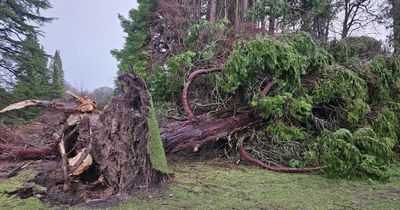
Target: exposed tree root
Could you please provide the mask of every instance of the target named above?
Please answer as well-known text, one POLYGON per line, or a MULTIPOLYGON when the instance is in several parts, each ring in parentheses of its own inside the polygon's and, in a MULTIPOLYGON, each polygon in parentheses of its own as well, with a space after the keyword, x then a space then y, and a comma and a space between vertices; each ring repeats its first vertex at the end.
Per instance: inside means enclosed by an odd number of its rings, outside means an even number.
POLYGON ((188 90, 193 80, 199 75, 204 74, 208 74, 220 71, 224 70, 223 69, 222 67, 214 67, 216 68, 204 69, 196 70, 190 74, 184 86, 182 93, 182 101, 184 110, 187 115, 188 119, 192 121, 196 121, 197 117, 196 116, 192 111, 190 107, 190 105, 188 101, 188 90))
POLYGON ((254 158, 248 153, 247 152, 242 143, 239 147, 240 156, 245 160, 262 168, 264 168, 271 171, 285 173, 307 173, 320 171, 322 168, 323 167, 303 168, 293 168, 281 166, 273 166, 265 163, 260 160, 254 158))
POLYGON ((31 147, 27 148, 20 146, 10 145, 6 145, 2 144, 0 147, 1 152, 0 159, 4 160, 9 159, 33 160, 45 158, 50 156, 59 155, 56 144, 48 146, 38 147, 31 147))
POLYGON ((260 95, 261 98, 264 98, 269 91, 272 87, 277 81, 274 79, 273 79, 268 83, 267 84, 262 91, 260 95))
POLYGON ((69 175, 69 168, 67 156, 65 147, 64 136, 62 136, 59 145, 59 149, 61 157, 61 161, 64 179, 64 184, 63 188, 64 192, 66 192, 70 190, 71 186, 71 179, 69 175))

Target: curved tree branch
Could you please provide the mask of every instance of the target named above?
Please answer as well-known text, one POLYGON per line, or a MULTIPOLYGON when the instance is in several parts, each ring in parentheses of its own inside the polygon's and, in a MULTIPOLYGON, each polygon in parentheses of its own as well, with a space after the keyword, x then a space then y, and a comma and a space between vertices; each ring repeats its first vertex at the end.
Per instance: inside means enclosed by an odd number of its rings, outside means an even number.
POLYGON ((194 121, 196 121, 196 116, 192 111, 189 104, 188 99, 188 90, 190 86, 190 85, 194 79, 195 78, 199 75, 204 74, 208 74, 220 71, 224 70, 223 69, 222 67, 216 67, 208 69, 203 69, 197 70, 191 73, 188 78, 184 86, 182 93, 182 101, 184 110, 187 115, 189 120, 194 121))
POLYGON ((263 98, 264 98, 271 88, 277 81, 278 80, 273 79, 265 86, 260 95, 262 99, 263 98))
POLYGON ((243 145, 240 145, 239 147, 239 151, 240 155, 243 159, 260 167, 271 171, 283 173, 304 173, 320 171, 322 168, 323 167, 303 168, 293 168, 281 166, 273 166, 265 163, 260 160, 253 158, 245 149, 243 145))

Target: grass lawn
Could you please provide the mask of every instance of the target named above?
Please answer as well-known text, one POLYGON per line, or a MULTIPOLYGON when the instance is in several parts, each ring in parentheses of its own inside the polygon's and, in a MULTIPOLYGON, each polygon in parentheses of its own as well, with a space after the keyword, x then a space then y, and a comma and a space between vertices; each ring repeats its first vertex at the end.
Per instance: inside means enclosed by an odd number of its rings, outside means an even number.
MULTIPOLYGON (((321 175, 305 174, 288 174, 276 173, 241 164, 237 166, 233 163, 224 161, 220 162, 215 160, 207 163, 203 162, 182 162, 169 166, 175 174, 175 180, 166 187, 165 193, 161 196, 152 196, 148 194, 140 194, 122 203, 113 209, 246 209, 400 209, 400 177, 393 177, 386 183, 362 180, 328 179, 321 175)), ((9 196, 5 194, 11 186, 21 186, 20 180, 29 176, 32 171, 26 171, 11 180, 0 181, 0 209, 43 209, 47 208, 37 198, 21 199, 14 196, 9 196)))

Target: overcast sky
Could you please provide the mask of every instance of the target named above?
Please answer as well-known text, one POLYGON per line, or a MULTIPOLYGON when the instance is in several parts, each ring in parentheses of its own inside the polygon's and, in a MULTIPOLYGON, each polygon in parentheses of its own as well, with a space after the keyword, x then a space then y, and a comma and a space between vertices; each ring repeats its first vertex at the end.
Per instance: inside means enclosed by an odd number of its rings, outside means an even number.
POLYGON ((61 56, 65 73, 65 78, 70 84, 79 89, 84 89, 93 90, 99 87, 106 86, 113 87, 113 81, 117 71, 117 62, 110 53, 113 48, 121 49, 123 45, 125 36, 120 25, 118 14, 127 15, 129 10, 137 6, 136 0, 51 0, 53 8, 46 11, 44 15, 59 18, 41 29, 45 32, 45 36, 41 38, 41 43, 47 52, 52 56, 58 48, 61 52, 61 56))

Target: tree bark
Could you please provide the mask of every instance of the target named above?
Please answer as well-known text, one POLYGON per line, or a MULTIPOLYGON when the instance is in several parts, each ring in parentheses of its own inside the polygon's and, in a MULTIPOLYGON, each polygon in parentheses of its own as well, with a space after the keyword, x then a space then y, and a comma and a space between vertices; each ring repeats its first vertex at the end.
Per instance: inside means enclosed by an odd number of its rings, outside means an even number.
POLYGON ((217 18, 217 0, 211 0, 210 2, 209 17, 209 21, 212 22, 216 22, 217 18))
POLYGON ((199 116, 197 121, 185 121, 169 124, 161 129, 160 131, 166 153, 173 153, 188 149, 193 149, 195 150, 205 143, 222 139, 227 139, 231 133, 239 129, 243 129, 249 126, 260 125, 264 120, 253 110, 239 115, 222 118, 206 115, 199 116))
POLYGON ((268 31, 270 35, 274 36, 275 34, 275 24, 276 20, 275 16, 271 15, 270 14, 269 21, 269 29, 268 31))
MULTIPOLYGON (((149 112, 151 108, 150 96, 143 81, 137 77, 121 76, 119 79, 125 82, 128 87, 128 91, 115 97, 111 105, 104 110, 100 117, 100 122, 93 131, 93 148, 91 153, 94 161, 100 165, 102 173, 113 195, 120 193, 126 193, 130 194, 140 189, 158 185, 166 179, 166 174, 155 169, 148 150, 149 140, 149 112)), ((90 125, 90 129, 96 125, 90 125)))
POLYGON ((245 22, 247 17, 248 12, 248 8, 249 2, 248 0, 242 0, 242 11, 241 9, 242 13, 242 22, 245 22))
POLYGON ((391 11, 391 15, 393 19, 393 35, 394 41, 393 39, 394 45, 394 54, 399 55, 400 55, 400 0, 390 0, 390 2, 392 6, 391 11))

